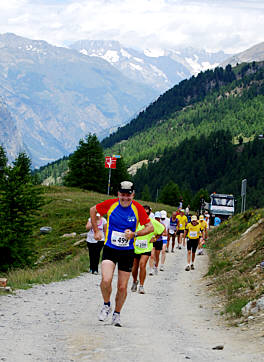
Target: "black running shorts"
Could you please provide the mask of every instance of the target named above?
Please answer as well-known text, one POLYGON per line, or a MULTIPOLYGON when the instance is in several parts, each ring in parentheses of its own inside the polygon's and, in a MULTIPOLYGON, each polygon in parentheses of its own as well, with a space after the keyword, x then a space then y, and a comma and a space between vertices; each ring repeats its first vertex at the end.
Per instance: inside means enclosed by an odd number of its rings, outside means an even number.
POLYGON ((102 261, 105 260, 109 260, 113 262, 118 265, 118 270, 124 271, 127 272, 131 272, 132 270, 133 263, 134 259, 134 249, 126 250, 122 250, 111 248, 107 246, 104 246, 103 250, 102 261))
POLYGON ((155 250, 162 250, 163 246, 163 240, 159 240, 161 241, 157 241, 153 243, 153 247, 155 247, 155 250))
POLYGON ((188 239, 187 242, 187 250, 190 250, 188 251, 192 250, 192 253, 195 253, 199 243, 199 238, 195 239, 188 239))
POLYGON ((184 230, 178 230, 176 234, 179 235, 184 233, 184 230))
POLYGON ((134 253, 134 258, 139 259, 140 259, 141 255, 144 255, 151 256, 151 252, 149 251, 147 252, 146 252, 138 254, 134 253))

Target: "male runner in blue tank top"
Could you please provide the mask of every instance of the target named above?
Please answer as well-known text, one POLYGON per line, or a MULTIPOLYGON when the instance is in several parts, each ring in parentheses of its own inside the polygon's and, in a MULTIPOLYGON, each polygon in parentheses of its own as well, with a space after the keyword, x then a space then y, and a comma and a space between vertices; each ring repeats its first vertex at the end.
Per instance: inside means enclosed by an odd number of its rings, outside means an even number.
POLYGON ((116 303, 112 321, 113 325, 121 327, 120 316, 120 312, 127 296, 127 287, 134 260, 134 237, 150 234, 154 229, 147 214, 142 205, 133 200, 135 195, 133 183, 129 181, 124 181, 119 184, 118 198, 107 200, 94 206, 90 210, 90 216, 94 231, 94 238, 100 241, 101 234, 97 227, 96 216, 97 212, 102 215, 107 214, 107 228, 105 238, 105 243, 103 253, 101 271, 102 273, 101 288, 104 304, 99 316, 99 321, 105 321, 111 312, 110 300, 112 288, 112 280, 116 264, 118 264, 118 271, 117 292, 115 301, 116 303), (145 227, 136 233, 138 223, 145 227))

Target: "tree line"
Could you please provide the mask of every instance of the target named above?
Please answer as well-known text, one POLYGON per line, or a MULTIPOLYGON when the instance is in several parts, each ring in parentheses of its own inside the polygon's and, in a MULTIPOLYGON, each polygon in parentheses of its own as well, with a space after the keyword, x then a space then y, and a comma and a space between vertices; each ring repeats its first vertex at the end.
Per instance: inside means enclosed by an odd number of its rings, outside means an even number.
POLYGON ((154 201, 157 199, 157 189, 159 194, 159 201, 177 206, 181 197, 187 204, 191 204, 196 210, 197 204, 197 194, 203 193, 207 199, 208 195, 213 192, 234 194, 238 201, 237 206, 238 210, 240 206, 240 198, 241 182, 245 177, 248 181, 248 186, 247 207, 263 207, 264 203, 263 185, 264 177, 264 171, 261 166, 264 158, 264 140, 256 138, 251 142, 245 144, 235 145, 232 142, 232 136, 230 132, 222 130, 214 132, 207 136, 194 137, 181 143, 177 147, 167 150, 159 160, 142 167, 136 174, 133 179, 141 198, 144 198, 147 193, 149 200, 154 201), (171 189, 171 185, 174 187, 174 191, 164 193, 168 188, 171 189))

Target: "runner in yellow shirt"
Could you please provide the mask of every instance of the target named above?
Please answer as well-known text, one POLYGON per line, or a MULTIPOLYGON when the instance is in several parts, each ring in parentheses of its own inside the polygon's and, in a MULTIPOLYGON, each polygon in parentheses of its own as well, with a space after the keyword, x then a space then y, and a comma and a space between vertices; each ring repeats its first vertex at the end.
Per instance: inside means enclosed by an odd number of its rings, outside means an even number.
POLYGON ((183 213, 185 212, 184 209, 180 209, 180 213, 181 214, 177 215, 178 222, 177 229, 177 233, 178 249, 181 249, 183 242, 183 247, 185 247, 185 238, 184 233, 186 226, 188 222, 188 220, 185 214, 183 213))
POLYGON ((204 253, 203 248, 204 242, 205 244, 205 239, 207 239, 207 223, 204 219, 204 216, 202 215, 200 215, 199 220, 200 225, 203 227, 203 235, 201 231, 200 235, 198 249, 198 255, 203 255, 204 253))
POLYGON ((188 236, 187 247, 187 265, 185 269, 187 271, 191 270, 190 269, 194 270, 194 263, 196 250, 198 246, 200 233, 201 231, 203 234, 203 228, 200 224, 198 220, 196 215, 191 216, 191 223, 187 223, 186 229, 184 233, 184 237, 188 236), (192 264, 191 262, 192 259, 192 264))
MULTIPOLYGON (((134 244, 134 259, 133 266, 132 270, 133 282, 131 289, 132 293, 137 291, 141 294, 145 294, 144 287, 144 283, 146 276, 146 266, 150 256, 151 256, 151 252, 153 248, 153 242, 156 242, 157 236, 161 236, 165 228, 160 222, 150 217, 150 220, 155 230, 151 233, 141 237, 137 237, 134 244), (139 288, 137 288, 138 284, 138 268, 139 270, 139 288)), ((144 208, 148 216, 150 216, 151 210, 149 206, 145 204, 144 208)), ((143 228, 139 223, 137 230, 137 232, 143 228)))

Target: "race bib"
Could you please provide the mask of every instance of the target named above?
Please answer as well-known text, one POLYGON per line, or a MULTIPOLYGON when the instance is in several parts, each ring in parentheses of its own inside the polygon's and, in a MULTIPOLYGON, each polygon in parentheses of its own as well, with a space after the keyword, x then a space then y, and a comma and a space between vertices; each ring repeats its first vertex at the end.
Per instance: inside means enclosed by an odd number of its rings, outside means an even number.
POLYGON ((172 235, 174 235, 175 231, 176 230, 170 229, 169 228, 169 233, 172 235))
POLYGON ((146 240, 139 240, 137 239, 135 243, 136 246, 141 249, 146 249, 148 246, 148 241, 146 240))
POLYGON ((129 245, 129 239, 126 239, 125 234, 125 233, 114 231, 112 233, 111 239, 111 243, 116 246, 119 247, 128 247, 129 245))
POLYGON ((181 224, 179 226, 181 229, 183 225, 181 224))
POLYGON ((197 238, 197 231, 190 231, 189 235, 190 235, 191 238, 197 238))

